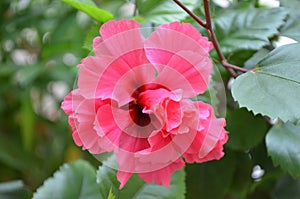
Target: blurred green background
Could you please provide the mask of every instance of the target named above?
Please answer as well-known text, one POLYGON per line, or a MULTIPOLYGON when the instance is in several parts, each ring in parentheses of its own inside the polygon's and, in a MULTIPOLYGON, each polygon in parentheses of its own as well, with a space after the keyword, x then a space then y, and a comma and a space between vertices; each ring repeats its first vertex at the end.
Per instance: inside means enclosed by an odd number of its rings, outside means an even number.
POLYGON ((48 177, 63 163, 82 157, 90 158, 90 162, 96 161, 73 143, 66 116, 59 107, 64 97, 73 87, 77 72, 76 65, 80 62, 80 58, 84 57, 90 52, 81 47, 88 28, 92 24, 92 20, 86 15, 57 0, 0 0, 0 182, 5 182, 21 178, 30 190, 35 190, 48 177))

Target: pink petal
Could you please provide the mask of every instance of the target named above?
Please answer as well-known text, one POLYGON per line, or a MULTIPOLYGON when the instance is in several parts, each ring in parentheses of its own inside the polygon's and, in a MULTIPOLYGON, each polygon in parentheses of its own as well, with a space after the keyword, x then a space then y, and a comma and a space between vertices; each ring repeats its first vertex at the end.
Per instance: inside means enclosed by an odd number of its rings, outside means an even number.
POLYGON ((179 158, 174 162, 163 168, 158 170, 144 173, 138 173, 139 177, 143 179, 145 182, 150 183, 154 182, 155 183, 159 185, 164 185, 165 187, 169 187, 170 185, 171 175, 177 170, 179 170, 183 168, 185 164, 182 159, 179 158))
MULTIPOLYGON (((103 135, 103 137, 105 137, 116 147, 118 147, 119 143, 120 137, 122 134, 122 129, 120 129, 118 125, 115 121, 114 113, 112 113, 116 111, 113 111, 111 105, 107 104, 108 105, 104 105, 98 109, 97 114, 97 123, 99 126, 97 127, 98 133, 99 135, 103 135)), ((118 117, 122 118, 122 116, 120 114, 118 117)))
POLYGON ((148 62, 146 58, 143 50, 135 50, 127 54, 121 56, 113 61, 106 69, 98 80, 99 84, 97 88, 96 96, 103 98, 111 98, 115 100, 120 103, 119 105, 121 106, 131 101, 131 96, 135 90, 140 86, 146 83, 155 78, 155 69, 145 62, 148 62))
POLYGON ((102 41, 103 43, 103 39, 102 38, 98 36, 99 37, 95 37, 93 40, 93 49, 95 49, 102 41))
POLYGON ((181 51, 172 56, 167 64, 163 66, 161 66, 160 71, 157 78, 155 82, 164 86, 171 90, 182 89, 184 97, 192 97, 204 92, 208 87, 210 75, 212 71, 212 63, 209 57, 196 53, 187 51, 181 51))
POLYGON ((159 88, 161 89, 151 90, 147 90, 139 94, 139 104, 147 109, 151 109, 151 107, 152 107, 159 104, 160 103, 166 98, 171 99, 175 101, 180 101, 181 99, 180 91, 176 91, 172 92, 167 90, 163 88, 159 88))
POLYGON ((62 103, 61 107, 64 111, 65 113, 69 115, 73 113, 74 113, 78 106, 82 101, 84 99, 79 90, 80 89, 76 89, 71 92, 65 97, 63 102, 62 103))
POLYGON ((101 26, 100 33, 104 41, 113 36, 120 34, 120 33, 129 31, 133 29, 138 29, 139 31, 140 26, 138 22, 134 20, 130 20, 122 19, 124 20, 115 21, 117 20, 112 20, 107 22, 101 26))
MULTIPOLYGON (((130 101, 134 100, 132 96, 135 91, 140 87, 154 80, 156 72, 155 68, 151 65, 147 64, 143 64, 129 70, 120 75, 121 76, 116 78, 115 82, 110 81, 113 86, 113 91, 111 95, 111 96, 114 100, 118 102, 118 104, 120 107, 125 105, 129 103, 130 101)), ((103 84, 100 89, 99 87, 99 93, 101 90, 108 89, 109 84, 108 86, 107 83, 105 89, 103 84)), ((112 74, 111 76, 107 73, 105 77, 112 77, 112 74)), ((116 74, 118 74, 112 70, 109 72, 116 74)))
MULTIPOLYGON (((104 152, 109 152, 113 150, 113 145, 110 143, 108 141, 105 137, 100 137, 95 130, 94 125, 96 117, 95 101, 93 100, 84 100, 78 107, 77 112, 76 110, 76 115, 78 122, 77 133, 78 131, 78 136, 82 142, 84 147, 92 153, 94 154, 98 154, 104 152)), ((106 103, 102 101, 103 106, 106 103)), ((99 106, 99 101, 98 104, 99 106)))
POLYGON ((139 25, 136 21, 132 20, 122 20, 118 21, 112 20, 102 25, 100 31, 103 41, 99 43, 96 41, 95 49, 94 49, 96 56, 105 55, 112 56, 116 58, 133 50, 139 50, 143 49, 143 42, 144 38, 142 36, 140 32, 139 25))
POLYGON ((96 91, 98 86, 99 80, 101 78, 102 74, 109 65, 113 60, 113 58, 112 57, 104 56, 99 56, 97 57, 91 56, 88 57, 82 60, 82 63, 78 66, 80 70, 78 78, 78 86, 80 89, 81 94, 86 98, 91 99, 95 98, 99 98, 96 91))
POLYGON ((122 189, 132 175, 132 173, 125 172, 118 170, 117 174, 117 178, 120 183, 119 189, 122 189))
POLYGON ((191 25, 187 24, 173 23, 178 26, 178 30, 165 26, 160 27, 150 35, 150 36, 145 42, 145 48, 147 56, 151 63, 166 65, 172 56, 180 51, 189 51, 197 53, 204 56, 208 56, 208 52, 205 46, 207 46, 207 42, 203 44, 195 40, 196 36, 198 39, 202 37, 200 33, 196 30, 191 25), (191 31, 192 35, 187 32, 191 31))
POLYGON ((223 155, 223 145, 227 140, 227 133, 224 129, 225 123, 225 119, 219 119, 215 118, 212 107, 209 105, 202 102, 198 102, 199 109, 200 113, 199 117, 200 119, 200 124, 196 135, 193 142, 183 155, 186 161, 190 163, 194 162, 198 162, 198 163, 214 159, 220 159, 223 155), (209 111, 209 115, 208 112, 206 112, 209 111))
POLYGON ((210 42, 209 42, 207 37, 203 37, 196 28, 194 28, 191 24, 187 23, 173 22, 169 24, 163 24, 158 27, 160 29, 169 29, 180 32, 185 35, 191 38, 195 41, 207 52, 208 52, 213 48, 213 44, 210 42))
POLYGON ((213 118, 207 128, 208 130, 203 141, 203 145, 201 147, 199 151, 199 158, 203 158, 205 156, 211 151, 213 150, 213 149, 216 145, 219 139, 223 136, 224 132, 225 120, 222 118, 216 119, 218 118, 213 118))

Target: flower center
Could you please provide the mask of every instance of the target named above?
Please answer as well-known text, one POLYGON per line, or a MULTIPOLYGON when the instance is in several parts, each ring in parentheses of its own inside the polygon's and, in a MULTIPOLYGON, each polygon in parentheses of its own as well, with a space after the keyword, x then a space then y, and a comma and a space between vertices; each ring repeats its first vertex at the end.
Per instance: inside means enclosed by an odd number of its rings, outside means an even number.
POLYGON ((151 123, 151 119, 149 114, 145 113, 143 113, 143 105, 142 107, 139 103, 139 94, 147 90, 153 90, 161 88, 165 88, 165 87, 159 84, 153 83, 149 83, 151 84, 146 84, 139 87, 133 92, 132 96, 135 100, 129 103, 129 111, 131 118, 134 122, 136 124, 142 127, 149 125, 151 123))
POLYGON ((139 105, 136 101, 129 103, 129 112, 131 117, 135 124, 136 124, 143 127, 143 126, 147 126, 151 122, 151 118, 150 118, 149 114, 144 113, 142 112, 143 108, 143 107, 139 105))

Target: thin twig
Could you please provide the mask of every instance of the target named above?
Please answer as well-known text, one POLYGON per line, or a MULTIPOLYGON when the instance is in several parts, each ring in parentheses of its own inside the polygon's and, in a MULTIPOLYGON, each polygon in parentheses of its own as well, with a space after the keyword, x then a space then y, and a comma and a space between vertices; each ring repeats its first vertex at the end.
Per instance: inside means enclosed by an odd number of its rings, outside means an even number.
POLYGON ((233 69, 227 64, 226 65, 227 61, 221 50, 220 46, 218 42, 212 27, 211 16, 210 11, 210 7, 209 0, 203 0, 204 4, 205 15, 207 27, 207 31, 214 46, 220 60, 222 65, 224 66, 233 77, 236 77, 237 75, 233 69), (224 64, 225 62, 225 66, 224 64))
POLYGON ((223 67, 227 69, 227 70, 233 77, 237 77, 237 75, 235 71, 234 70, 242 72, 248 72, 248 70, 232 64, 228 63, 226 59, 221 50, 221 48, 218 42, 215 34, 213 30, 212 24, 210 11, 210 7, 209 0, 203 0, 204 4, 205 17, 206 21, 207 22, 204 22, 191 11, 183 4, 180 1, 176 0, 172 0, 178 5, 188 14, 200 25, 205 28, 213 44, 218 56, 221 63, 223 67))
POLYGON ((203 21, 191 11, 183 4, 179 1, 177 0, 172 0, 179 6, 187 13, 200 25, 205 28, 206 28, 206 23, 203 21))
POLYGON ((138 0, 135 0, 135 6, 133 15, 134 17, 138 15, 138 0))

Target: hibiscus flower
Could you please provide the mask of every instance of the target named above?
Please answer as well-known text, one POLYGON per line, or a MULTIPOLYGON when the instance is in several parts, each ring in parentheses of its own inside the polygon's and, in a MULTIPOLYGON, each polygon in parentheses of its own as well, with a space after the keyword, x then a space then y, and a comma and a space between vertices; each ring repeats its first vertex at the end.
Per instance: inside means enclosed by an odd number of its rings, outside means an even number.
POLYGON ((100 31, 101 37, 95 37, 93 45, 95 55, 83 59, 79 65, 78 88, 67 95, 62 104, 62 108, 69 116, 69 123, 72 128, 75 143, 93 154, 99 154, 105 152, 115 152, 118 165, 117 177, 122 188, 133 173, 137 173, 140 178, 149 183, 153 182, 169 187, 171 174, 183 168, 186 163, 199 163, 220 158, 224 155, 223 146, 227 139, 227 133, 224 129, 225 122, 223 118, 216 118, 211 105, 198 101, 192 101, 191 98, 205 92, 208 86, 210 75, 212 71, 212 63, 209 57, 209 52, 212 48, 212 44, 193 27, 189 24, 176 22, 159 26, 147 39, 143 37, 140 30, 140 26, 136 21, 130 20, 113 21, 102 24, 100 31))

